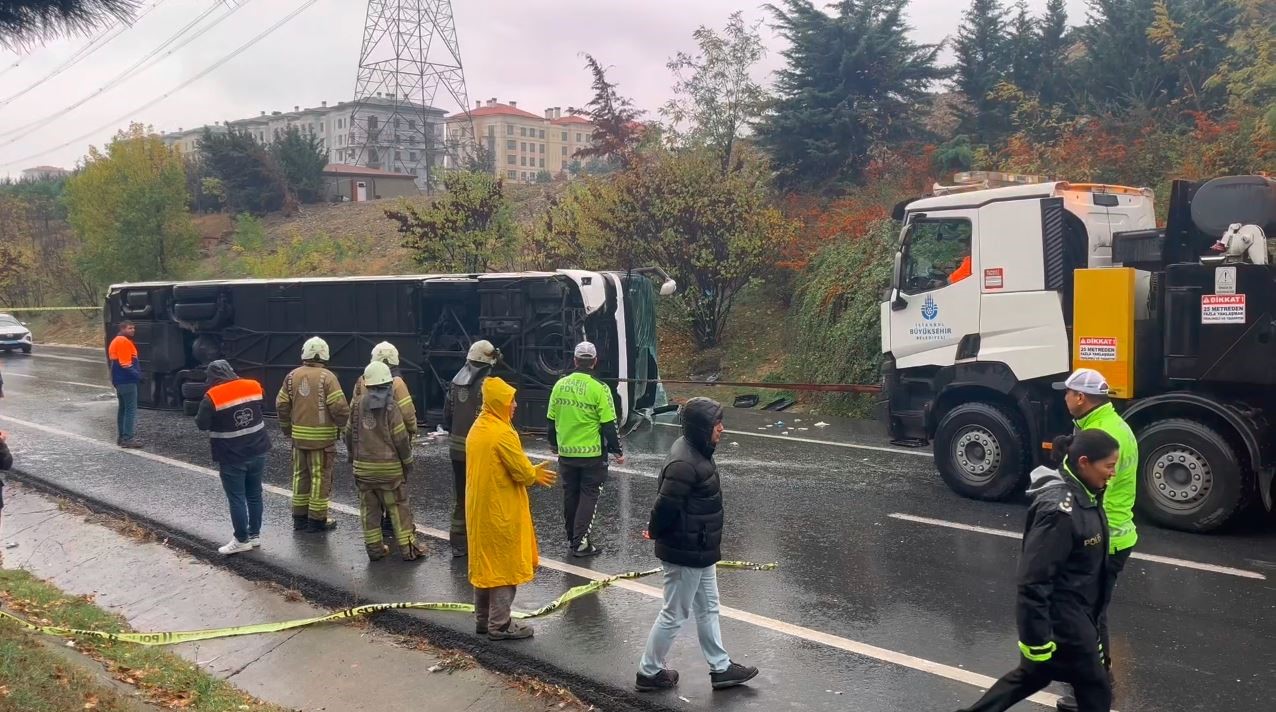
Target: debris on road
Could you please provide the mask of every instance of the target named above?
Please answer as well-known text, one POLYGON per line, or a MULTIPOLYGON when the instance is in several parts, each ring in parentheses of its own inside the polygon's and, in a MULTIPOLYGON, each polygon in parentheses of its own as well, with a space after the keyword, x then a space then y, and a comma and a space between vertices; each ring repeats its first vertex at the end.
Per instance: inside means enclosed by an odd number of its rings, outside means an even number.
POLYGON ((829 426, 829 423, 821 421, 814 424, 814 427, 820 428, 824 428, 829 426))

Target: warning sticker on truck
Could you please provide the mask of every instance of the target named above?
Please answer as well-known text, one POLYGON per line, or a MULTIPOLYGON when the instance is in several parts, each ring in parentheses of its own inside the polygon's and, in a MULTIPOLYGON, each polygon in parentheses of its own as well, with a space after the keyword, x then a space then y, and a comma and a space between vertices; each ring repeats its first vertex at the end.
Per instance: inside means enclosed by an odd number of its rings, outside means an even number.
POLYGON ((1117 339, 1108 337, 1081 337, 1079 345, 1079 358, 1083 361, 1117 361, 1117 339))
POLYGON ((1242 294, 1217 294, 1215 295, 1202 295, 1201 312, 1201 324, 1244 324, 1246 320, 1246 295, 1242 294))
POLYGON ((1003 268, 989 268, 984 270, 984 289, 989 290, 1000 289, 1004 288, 1004 275, 1003 268))

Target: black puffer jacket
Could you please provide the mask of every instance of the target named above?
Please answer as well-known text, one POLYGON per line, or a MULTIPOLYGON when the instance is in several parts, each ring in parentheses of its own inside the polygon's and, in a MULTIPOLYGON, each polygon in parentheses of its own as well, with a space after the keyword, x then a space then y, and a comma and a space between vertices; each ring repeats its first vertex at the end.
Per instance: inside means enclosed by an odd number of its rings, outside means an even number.
POLYGON ((717 402, 706 398, 693 398, 684 405, 681 412, 683 436, 676 441, 658 480, 658 496, 651 514, 648 531, 655 544, 655 555, 662 561, 677 565, 700 568, 716 564, 721 558, 721 543, 724 520, 722 496, 717 468, 712 459, 715 447, 712 442, 712 432, 717 422, 721 421, 723 410, 717 402))

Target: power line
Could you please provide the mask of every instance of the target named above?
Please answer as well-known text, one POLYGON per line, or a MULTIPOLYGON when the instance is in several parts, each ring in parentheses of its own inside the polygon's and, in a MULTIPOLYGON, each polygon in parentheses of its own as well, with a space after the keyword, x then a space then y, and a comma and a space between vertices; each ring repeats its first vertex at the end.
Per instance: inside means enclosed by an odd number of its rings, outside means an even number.
POLYGON ((0 168, 27 162, 72 145, 131 118, 136 114, 152 107, 210 74, 286 24, 310 7, 316 4, 319 0, 306 0, 303 4, 256 36, 202 71, 161 95, 127 113, 63 143, 43 151, 1 164, 0 168))
MULTIPOLYGON (((0 108, 24 95, 43 83, 59 75, 90 56, 132 27, 167 0, 157 0, 131 22, 118 21, 75 52, 71 57, 45 75, 14 94, 0 100, 0 108)), ((15 62, 4 70, 0 70, 0 76, 19 65, 25 57, 15 62)))
POLYGON ((175 33, 158 46, 110 80, 97 90, 66 107, 9 130, 0 132, 0 137, 12 137, 0 144, 0 146, 10 145, 42 128, 44 124, 67 114, 95 98, 113 89, 133 77, 146 71, 212 29, 239 10, 251 0, 244 0, 233 6, 224 14, 183 40, 184 35, 222 6, 221 0, 217 0, 210 8, 175 33), (175 45, 161 56, 156 56, 170 46, 175 45), (182 41, 174 45, 178 40, 182 41))

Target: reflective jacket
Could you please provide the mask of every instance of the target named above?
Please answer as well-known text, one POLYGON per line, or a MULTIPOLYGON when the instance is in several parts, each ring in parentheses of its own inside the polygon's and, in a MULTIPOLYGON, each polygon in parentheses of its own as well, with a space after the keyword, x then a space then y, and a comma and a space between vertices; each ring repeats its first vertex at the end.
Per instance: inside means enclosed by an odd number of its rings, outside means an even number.
POLYGON ((449 432, 449 454, 452 461, 465 462, 466 437, 482 409, 483 402, 482 391, 483 383, 492 369, 491 365, 468 362, 453 378, 445 401, 443 428, 449 432))
POLYGON ((712 432, 722 413, 720 405, 706 399, 690 400, 682 409, 683 436, 674 443, 667 462, 659 475, 658 494, 649 519, 648 533, 655 542, 655 555, 662 561, 695 568, 703 568, 717 563, 721 558, 721 544, 724 525, 724 513, 719 474, 713 456, 712 432))
POLYGON ((325 449, 334 445, 339 437, 339 432, 346 424, 350 415, 349 405, 335 375, 318 362, 306 364, 289 373, 277 396, 276 405, 279 423, 285 435, 291 437, 296 448, 306 450, 325 449))
POLYGON ((413 461, 411 439, 400 409, 392 400, 392 388, 379 387, 366 389, 354 402, 352 421, 346 435, 346 442, 352 460, 356 479, 371 481, 391 481, 404 476, 404 468, 411 465, 413 461))
POLYGON ((255 380, 241 378, 219 383, 209 388, 201 402, 195 419, 199 429, 209 431, 212 460, 222 464, 238 464, 269 452, 271 445, 269 438, 265 431, 265 422, 262 410, 264 395, 261 385, 255 380))
POLYGON ((113 385, 123 385, 139 383, 141 379, 141 370, 138 351, 133 341, 121 334, 114 337, 108 348, 108 358, 110 362, 111 380, 113 385))
MULTIPOLYGON (((414 402, 405 381, 399 376, 396 369, 391 369, 394 374, 392 396, 401 412, 404 423, 410 435, 415 436, 418 430, 417 417, 414 402)), ((350 401, 353 414, 354 404, 365 391, 363 375, 355 381, 350 401)))
POLYGON ((1105 582, 1109 537, 1105 513, 1097 497, 1071 473, 1066 463, 1058 470, 1038 466, 1032 473, 1028 493, 1033 499, 1026 522, 1018 578, 1017 620, 1021 653, 1030 660, 1038 662, 1049 660, 1057 648, 1097 653, 1097 620, 1107 604, 1105 582))
POLYGON ((1129 426, 1117 412, 1111 403, 1105 403, 1076 421, 1075 425, 1079 430, 1096 429, 1104 431, 1118 442, 1120 450, 1115 476, 1111 479, 1104 490, 1103 505, 1110 529, 1110 554, 1132 547, 1136 544, 1138 537, 1133 517, 1137 486, 1137 473, 1139 458, 1137 439, 1129 426))

